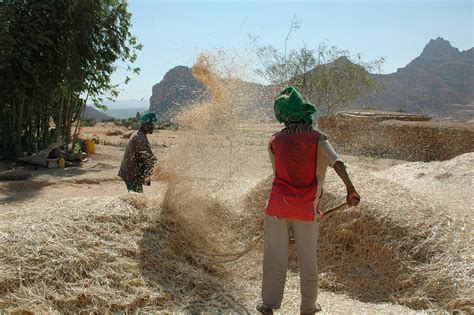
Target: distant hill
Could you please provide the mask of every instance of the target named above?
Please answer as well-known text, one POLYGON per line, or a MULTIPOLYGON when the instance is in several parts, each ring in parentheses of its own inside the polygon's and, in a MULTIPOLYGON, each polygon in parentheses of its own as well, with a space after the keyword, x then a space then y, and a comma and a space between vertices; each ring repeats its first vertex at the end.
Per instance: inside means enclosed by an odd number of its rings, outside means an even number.
POLYGON ((113 101, 107 100, 104 101, 104 105, 109 109, 117 109, 138 108, 142 108, 147 107, 148 103, 148 100, 144 97, 138 99, 117 100, 113 101))
POLYGON ((112 118, 121 119, 131 118, 136 116, 137 112, 142 113, 148 109, 146 101, 135 99, 124 100, 110 101, 106 100, 103 104, 108 108, 105 112, 90 105, 86 106, 85 118, 91 118, 98 122, 112 118))
POLYGON ((92 119, 96 121, 97 122, 102 122, 100 121, 111 119, 112 117, 108 115, 101 110, 99 110, 93 107, 88 105, 85 110, 83 117, 85 119, 92 119))
MULTIPOLYGON (((372 74, 373 78, 384 87, 375 94, 361 97, 347 107, 352 108, 372 109, 387 111, 402 111, 427 115, 432 117, 456 119, 472 119, 474 115, 474 48, 464 51, 460 51, 452 46, 448 41, 438 37, 432 40, 426 45, 421 54, 404 67, 391 74, 372 74)), ((177 66, 169 71, 159 83, 153 86, 153 93, 150 99, 150 109, 162 116, 171 117, 185 105, 197 103, 209 96, 205 87, 193 77, 191 69, 183 66, 177 66)), ((253 95, 253 102, 259 106, 263 106, 262 110, 271 112, 275 92, 273 87, 252 83, 244 82, 247 86, 244 92, 253 95)))
POLYGON ((131 108, 113 108, 106 110, 106 114, 114 118, 119 119, 123 119, 132 118, 136 116, 137 112, 142 113, 148 110, 148 108, 146 107, 140 107, 142 108, 137 107, 133 107, 131 108))

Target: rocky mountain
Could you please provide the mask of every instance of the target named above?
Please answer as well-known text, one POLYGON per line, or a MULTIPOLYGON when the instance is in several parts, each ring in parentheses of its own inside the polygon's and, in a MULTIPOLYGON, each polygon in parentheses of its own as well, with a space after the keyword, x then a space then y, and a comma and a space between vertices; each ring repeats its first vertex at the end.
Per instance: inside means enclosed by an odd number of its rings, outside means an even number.
MULTIPOLYGON (((150 99, 150 110, 156 112, 159 118, 164 120, 172 118, 177 113, 184 108, 210 98, 210 94, 206 87, 193 76, 191 68, 183 66, 177 66, 168 71, 161 82, 153 86, 153 93, 150 99)), ((273 108, 274 87, 244 81, 237 79, 232 82, 234 89, 231 94, 234 102, 244 102, 246 106, 241 106, 242 110, 242 115, 252 115, 261 117, 268 116, 268 108, 273 108)))
POLYGON ((403 68, 399 68, 395 73, 383 75, 378 73, 372 76, 382 84, 383 88, 375 94, 359 98, 351 107, 371 108, 381 110, 413 112, 440 118, 468 119, 474 117, 474 48, 464 51, 460 51, 456 48, 452 47, 450 43, 442 38, 438 38, 429 42, 422 51, 421 55, 413 60, 403 68))
POLYGON ((458 49, 453 47, 450 42, 440 37, 434 40, 432 38, 430 41, 424 48, 420 56, 421 58, 438 59, 456 59, 460 53, 458 49))
MULTIPOLYGON (((422 114, 438 118, 455 119, 473 119, 474 115, 474 48, 462 51, 452 46, 449 41, 439 37, 429 41, 419 56, 404 67, 391 74, 372 74, 373 78, 383 87, 374 94, 361 97, 356 101, 348 106, 352 108, 372 109, 388 111, 403 111, 422 114)), ((153 86, 153 94, 150 99, 150 109, 165 118, 171 117, 185 105, 199 102, 209 96, 205 87, 193 77, 191 69, 183 66, 179 66, 172 69, 166 74, 161 82, 153 86)), ((265 110, 271 111, 275 92, 273 87, 247 82, 246 93, 252 94, 256 104, 263 106, 265 110)))
POLYGON ((150 98, 150 111, 157 113, 159 119, 168 119, 181 110, 184 106, 197 103, 209 97, 209 95, 206 91, 206 87, 202 83, 195 79, 190 68, 185 66, 177 66, 168 71, 164 76, 163 80, 153 86, 152 91, 152 95, 150 98))

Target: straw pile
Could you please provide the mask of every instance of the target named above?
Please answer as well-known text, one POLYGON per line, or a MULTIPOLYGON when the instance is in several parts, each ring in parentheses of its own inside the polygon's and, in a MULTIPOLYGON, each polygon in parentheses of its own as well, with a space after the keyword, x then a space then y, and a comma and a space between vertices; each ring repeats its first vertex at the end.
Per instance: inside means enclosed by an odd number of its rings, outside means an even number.
POLYGON ((443 207, 443 211, 450 215, 454 212, 454 216, 465 217, 472 225, 474 222, 474 213, 472 206, 474 203, 474 167, 474 152, 460 155, 450 160, 439 162, 434 162, 426 163, 420 162, 401 164, 375 174, 377 177, 398 183, 408 189, 443 207))
POLYGON ((462 123, 386 120, 386 118, 393 118, 392 114, 376 116, 353 115, 346 113, 341 113, 334 115, 320 118, 318 122, 319 128, 327 134, 329 138, 333 140, 335 147, 339 152, 352 155, 363 155, 414 161, 423 161, 446 160, 462 154, 474 151, 474 123, 462 123))
MULTIPOLYGON (((356 208, 347 210, 321 221, 319 244, 320 285, 327 290, 345 293, 364 302, 394 302, 416 309, 443 309, 451 311, 463 311, 468 313, 474 311, 473 242, 472 224, 467 223, 463 217, 452 216, 439 207, 431 206, 426 199, 395 183, 373 176, 358 168, 350 168, 350 174, 362 198, 362 203, 356 208)), ((334 176, 334 172, 329 172, 323 200, 324 208, 330 208, 342 202, 345 196, 342 182, 334 176)), ((263 211, 271 184, 271 178, 268 178, 252 191, 247 198, 246 207, 253 212, 263 211)), ((290 265, 297 269, 295 262, 290 265)))
POLYGON ((63 200, 47 206, 39 206, 16 213, 6 213, 0 224, 0 309, 18 312, 48 312, 55 311, 72 313, 89 312, 143 311, 147 312, 166 311, 211 311, 227 310, 242 311, 230 293, 231 288, 225 288, 225 272, 220 268, 208 265, 193 255, 193 249, 197 247, 201 240, 171 212, 161 210, 150 200, 128 197, 124 199, 111 198, 101 199, 75 199, 63 200))

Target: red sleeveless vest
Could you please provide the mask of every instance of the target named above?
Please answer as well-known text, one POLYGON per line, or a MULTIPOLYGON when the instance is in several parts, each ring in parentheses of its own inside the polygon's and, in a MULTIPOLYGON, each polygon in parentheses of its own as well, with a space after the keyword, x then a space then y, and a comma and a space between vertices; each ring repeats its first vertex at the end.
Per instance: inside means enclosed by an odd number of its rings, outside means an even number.
POLYGON ((294 133, 286 133, 282 131, 274 135, 270 142, 270 147, 275 157, 275 176, 266 210, 267 215, 275 216, 288 219, 296 219, 306 221, 310 221, 314 220, 314 205, 317 189, 316 169, 318 144, 320 133, 316 131, 302 131, 294 133))

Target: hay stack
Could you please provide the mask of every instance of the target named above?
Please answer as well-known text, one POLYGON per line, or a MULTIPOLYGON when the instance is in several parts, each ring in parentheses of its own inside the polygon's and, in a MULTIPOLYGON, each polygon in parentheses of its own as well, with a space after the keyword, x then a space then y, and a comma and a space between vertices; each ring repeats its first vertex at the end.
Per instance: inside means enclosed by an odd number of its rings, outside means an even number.
POLYGON ((118 129, 114 129, 116 130, 107 130, 106 132, 106 136, 118 136, 123 135, 123 134, 122 130, 118 129))
POLYGON ((121 138, 124 139, 131 139, 129 138, 133 135, 134 131, 128 131, 130 132, 126 132, 122 134, 121 138))
POLYGON ((15 213, 8 213, 3 216, 0 225, 0 310, 24 312, 49 312, 54 311, 71 313, 88 312, 99 312, 137 311, 154 312, 228 310, 242 312, 222 279, 225 275, 222 269, 208 265, 196 258, 193 252, 200 240, 169 211, 159 209, 152 200, 144 201, 132 197, 124 199, 111 198, 101 199, 86 199, 82 198, 63 200, 47 206, 38 206, 15 213))
POLYGON ((375 173, 376 176, 399 184, 408 189, 443 207, 443 212, 459 217, 464 217, 469 220, 471 225, 474 223, 474 212, 471 207, 474 203, 474 167, 474 152, 464 154, 447 161, 426 163, 421 162, 401 164, 385 170, 375 173))
POLYGON ((363 155, 414 161, 420 161, 447 160, 462 154, 474 151, 474 123, 459 123, 412 121, 386 120, 394 118, 399 119, 390 114, 381 116, 381 120, 375 116, 350 115, 343 113, 321 118, 317 121, 319 128, 327 134, 338 152, 353 155, 363 155))

